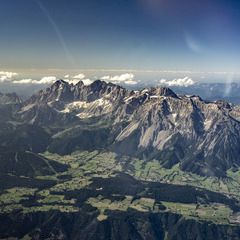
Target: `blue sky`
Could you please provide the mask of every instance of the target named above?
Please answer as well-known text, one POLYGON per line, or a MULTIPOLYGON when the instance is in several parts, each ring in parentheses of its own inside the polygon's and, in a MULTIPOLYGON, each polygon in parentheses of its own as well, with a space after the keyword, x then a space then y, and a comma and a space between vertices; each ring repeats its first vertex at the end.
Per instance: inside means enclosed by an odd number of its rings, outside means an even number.
POLYGON ((49 68, 62 69, 123 69, 160 70, 220 71, 237 72, 240 66, 240 33, 239 29, 240 17, 240 2, 232 0, 170 0, 56 0, 1 0, 0 6, 1 10, 0 21, 1 36, 0 41, 0 50, 1 54, 0 63, 1 69, 45 69, 49 68))

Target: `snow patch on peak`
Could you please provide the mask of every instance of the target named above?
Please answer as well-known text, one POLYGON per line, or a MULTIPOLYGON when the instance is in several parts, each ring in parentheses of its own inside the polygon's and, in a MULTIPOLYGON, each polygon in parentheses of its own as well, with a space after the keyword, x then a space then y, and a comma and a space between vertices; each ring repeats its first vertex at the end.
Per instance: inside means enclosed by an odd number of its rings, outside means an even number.
POLYGON ((143 94, 150 92, 149 91, 149 89, 144 89, 140 92, 143 94))
POLYGON ((205 120, 204 123, 204 130, 207 131, 211 128, 213 124, 213 120, 211 119, 209 120, 205 120))
POLYGON ((153 95, 149 97, 151 98, 149 99, 157 99, 161 97, 162 96, 153 95))
POLYGON ((83 101, 75 101, 71 103, 65 105, 65 108, 60 112, 64 113, 68 113, 75 112, 77 117, 82 118, 88 118, 93 116, 97 116, 103 114, 105 114, 111 111, 112 109, 112 104, 109 100, 101 98, 91 102, 83 101))

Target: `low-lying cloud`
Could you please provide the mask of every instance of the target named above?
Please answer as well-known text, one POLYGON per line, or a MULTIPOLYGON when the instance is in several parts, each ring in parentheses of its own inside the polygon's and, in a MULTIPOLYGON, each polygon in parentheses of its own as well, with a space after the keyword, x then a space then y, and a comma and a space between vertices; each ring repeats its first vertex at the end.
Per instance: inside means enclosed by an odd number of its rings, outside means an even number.
POLYGON ((16 80, 12 82, 15 84, 52 84, 58 79, 54 76, 49 76, 47 77, 43 77, 43 78, 39 80, 28 79, 16 80))
POLYGON ((135 78, 135 75, 131 73, 126 73, 124 74, 112 76, 105 76, 101 77, 101 80, 103 80, 107 82, 111 82, 117 84, 123 83, 127 85, 134 85, 138 83, 134 78, 135 78))
POLYGON ((162 79, 158 82, 162 85, 164 85, 170 87, 177 86, 182 87, 186 87, 194 85, 196 82, 191 79, 192 78, 186 77, 184 78, 175 79, 171 80, 162 79))
POLYGON ((17 78, 18 74, 13 72, 8 72, 0 71, 0 82, 10 82, 14 80, 16 76, 17 78))
POLYGON ((79 79, 80 80, 85 79, 85 75, 81 73, 72 77, 74 79, 79 79))
MULTIPOLYGON (((33 84, 44 85, 48 85, 52 84, 57 81, 58 78, 55 76, 48 76, 44 77, 39 80, 31 79, 32 78, 27 79, 15 80, 9 80, 9 82, 11 82, 14 84, 33 84)), ((75 76, 65 75, 63 80, 71 84, 76 84, 80 81, 81 81, 86 85, 88 85, 92 83, 93 81, 89 79, 86 79, 84 74, 79 74, 75 76)))
POLYGON ((85 84, 83 85, 90 85, 93 81, 91 79, 85 78, 87 77, 83 74, 81 73, 79 74, 74 76, 66 75, 65 74, 64 80, 71 84, 75 84, 74 85, 78 83, 80 81, 81 81, 85 84))
MULTIPOLYGON (((0 83, 6 83, 22 85, 20 84, 27 85, 27 84, 31 85, 50 85, 54 83, 58 78, 55 76, 45 76, 40 79, 26 78, 21 79, 18 73, 0 71, 0 83)), ((139 82, 136 80, 135 79, 135 75, 131 73, 123 73, 125 74, 116 75, 110 76, 112 75, 106 75, 102 77, 99 78, 99 79, 107 82, 111 82, 115 84, 135 85, 139 82)), ((76 75, 74 75, 66 74, 63 78, 63 80, 71 84, 76 84, 80 81, 81 81, 86 85, 90 85, 95 80, 86 77, 84 73, 80 73, 76 75)), ((97 79, 97 77, 94 78, 97 79)))
POLYGON ((83 79, 81 80, 84 84, 85 85, 89 85, 93 83, 93 81, 89 79, 83 79))

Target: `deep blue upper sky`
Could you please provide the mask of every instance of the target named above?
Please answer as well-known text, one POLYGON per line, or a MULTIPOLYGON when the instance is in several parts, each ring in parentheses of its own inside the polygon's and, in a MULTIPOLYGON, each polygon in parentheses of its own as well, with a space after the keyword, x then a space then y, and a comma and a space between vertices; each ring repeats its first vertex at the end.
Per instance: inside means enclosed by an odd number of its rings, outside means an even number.
POLYGON ((0 27, 1 31, 0 44, 0 68, 61 68, 70 69, 75 68, 140 69, 153 69, 207 71, 232 71, 239 72, 240 66, 240 0, 234 0, 95 0, 1 0, 0 7, 0 27))

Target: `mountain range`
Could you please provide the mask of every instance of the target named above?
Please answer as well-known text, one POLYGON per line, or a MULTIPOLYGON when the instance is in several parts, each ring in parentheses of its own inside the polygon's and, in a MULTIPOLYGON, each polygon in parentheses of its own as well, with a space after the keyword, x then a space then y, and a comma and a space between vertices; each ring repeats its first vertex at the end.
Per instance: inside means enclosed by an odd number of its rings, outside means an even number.
MULTIPOLYGON (((81 81, 75 85, 59 80, 50 87, 39 92, 23 102, 15 95, 1 95, 1 105, 8 105, 8 113, 10 122, 6 122, 10 132, 14 130, 14 138, 22 137, 15 133, 25 128, 25 135, 37 135, 39 141, 44 142, 35 147, 36 140, 17 146, 25 150, 43 151, 47 150, 64 155, 79 149, 83 150, 107 148, 117 153, 148 160, 156 159, 162 163, 164 167, 170 168, 179 163, 182 170, 191 172, 206 176, 224 176, 228 169, 238 167, 240 163, 240 133, 239 112, 238 108, 231 105, 224 101, 207 102, 196 96, 177 95, 170 88, 151 88, 138 91, 130 91, 114 84, 98 80, 86 87, 81 81)), ((7 144, 1 136, 1 146, 12 144, 7 144)), ((5 125, 6 120, 4 115, 5 125)))
POLYGON ((89 85, 85 85, 80 81, 74 85, 59 79, 51 86, 40 91, 24 101, 15 94, 0 94, 0 218, 2 223, 0 227, 0 239, 27 239, 148 239, 171 240, 178 239, 195 240, 217 239, 240 239, 240 196, 238 190, 240 186, 240 107, 222 100, 209 102, 196 95, 180 95, 165 87, 155 87, 138 90, 129 90, 117 85, 98 80, 89 85))

